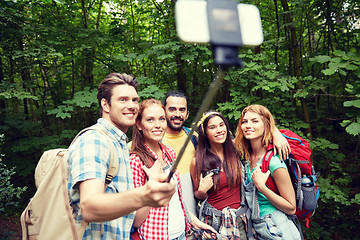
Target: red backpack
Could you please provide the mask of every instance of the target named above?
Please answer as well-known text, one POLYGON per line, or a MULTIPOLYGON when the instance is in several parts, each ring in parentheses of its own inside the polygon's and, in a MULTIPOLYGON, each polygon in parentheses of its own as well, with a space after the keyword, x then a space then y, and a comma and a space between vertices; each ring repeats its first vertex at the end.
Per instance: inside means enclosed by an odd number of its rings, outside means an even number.
MULTIPOLYGON (((309 220, 313 215, 317 206, 317 202, 319 198, 319 190, 316 184, 316 182, 318 175, 315 171, 310 158, 311 154, 311 150, 308 142, 290 130, 279 130, 287 140, 290 146, 291 150, 289 158, 285 160, 295 192, 297 206, 296 215, 299 219, 304 219, 306 222, 306 226, 309 227, 309 220)), ((267 148, 267 152, 262 162, 262 172, 267 172, 271 159, 274 154, 273 149, 273 145, 269 145, 267 148)), ((276 193, 280 194, 272 177, 269 177, 266 183, 267 187, 276 193)))

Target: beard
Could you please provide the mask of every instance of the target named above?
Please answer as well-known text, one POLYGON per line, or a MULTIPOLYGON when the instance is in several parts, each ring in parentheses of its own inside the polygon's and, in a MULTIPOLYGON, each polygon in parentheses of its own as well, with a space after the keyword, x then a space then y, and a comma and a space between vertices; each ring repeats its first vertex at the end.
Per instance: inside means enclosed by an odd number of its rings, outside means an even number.
POLYGON ((166 118, 168 127, 172 130, 175 131, 180 131, 185 123, 185 122, 184 118, 180 117, 171 117, 170 119, 166 118), (173 125, 172 122, 174 120, 180 120, 182 121, 181 125, 173 125))

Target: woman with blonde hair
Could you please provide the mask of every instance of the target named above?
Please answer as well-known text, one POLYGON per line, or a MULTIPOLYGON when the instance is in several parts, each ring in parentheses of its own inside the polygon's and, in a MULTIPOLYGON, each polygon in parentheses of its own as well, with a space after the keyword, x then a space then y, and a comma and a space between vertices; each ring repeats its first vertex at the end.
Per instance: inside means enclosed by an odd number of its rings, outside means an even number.
POLYGON ((264 174, 261 170, 261 164, 267 152, 267 148, 273 141, 273 131, 276 127, 274 118, 268 109, 261 105, 250 105, 243 110, 239 121, 236 133, 235 142, 236 147, 246 161, 244 168, 245 174, 245 194, 247 203, 252 212, 251 218, 253 222, 253 226, 259 239, 281 239, 285 240, 298 239, 302 238, 301 231, 294 222, 294 216, 296 209, 296 203, 295 194, 285 162, 281 160, 278 155, 274 155, 270 160, 269 170, 264 174), (280 195, 276 194, 265 185, 268 177, 272 177, 279 191, 280 195))

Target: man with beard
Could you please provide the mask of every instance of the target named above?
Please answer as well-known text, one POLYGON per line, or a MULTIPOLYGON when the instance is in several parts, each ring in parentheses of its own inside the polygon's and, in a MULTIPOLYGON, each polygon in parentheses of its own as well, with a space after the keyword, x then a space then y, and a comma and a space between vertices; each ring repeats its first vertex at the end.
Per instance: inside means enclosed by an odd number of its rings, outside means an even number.
MULTIPOLYGON (((187 137, 189 130, 188 128, 184 127, 185 122, 188 118, 189 115, 187 98, 184 94, 178 91, 169 91, 166 95, 164 101, 165 110, 167 123, 167 129, 162 141, 163 144, 170 146, 174 149, 177 155, 178 155, 187 137)), ((193 158, 195 154, 195 149, 197 141, 197 134, 194 138, 189 142, 179 163, 177 169, 180 174, 180 180, 183 187, 183 193, 184 201, 186 206, 189 211, 196 215, 196 204, 195 199, 193 193, 193 187, 191 178, 190 173, 190 165, 193 158)))

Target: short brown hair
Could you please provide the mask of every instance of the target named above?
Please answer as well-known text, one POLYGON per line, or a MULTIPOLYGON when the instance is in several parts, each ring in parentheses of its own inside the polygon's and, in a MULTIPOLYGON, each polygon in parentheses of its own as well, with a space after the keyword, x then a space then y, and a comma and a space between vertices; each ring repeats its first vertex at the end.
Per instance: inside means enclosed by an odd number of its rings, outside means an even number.
POLYGON ((100 109, 100 114, 102 117, 102 112, 103 110, 101 104, 101 100, 104 98, 108 103, 111 107, 111 102, 112 90, 115 86, 125 84, 129 85, 134 87, 137 92, 138 83, 136 79, 132 76, 125 73, 111 73, 105 77, 101 82, 99 85, 98 90, 97 98, 100 109))

